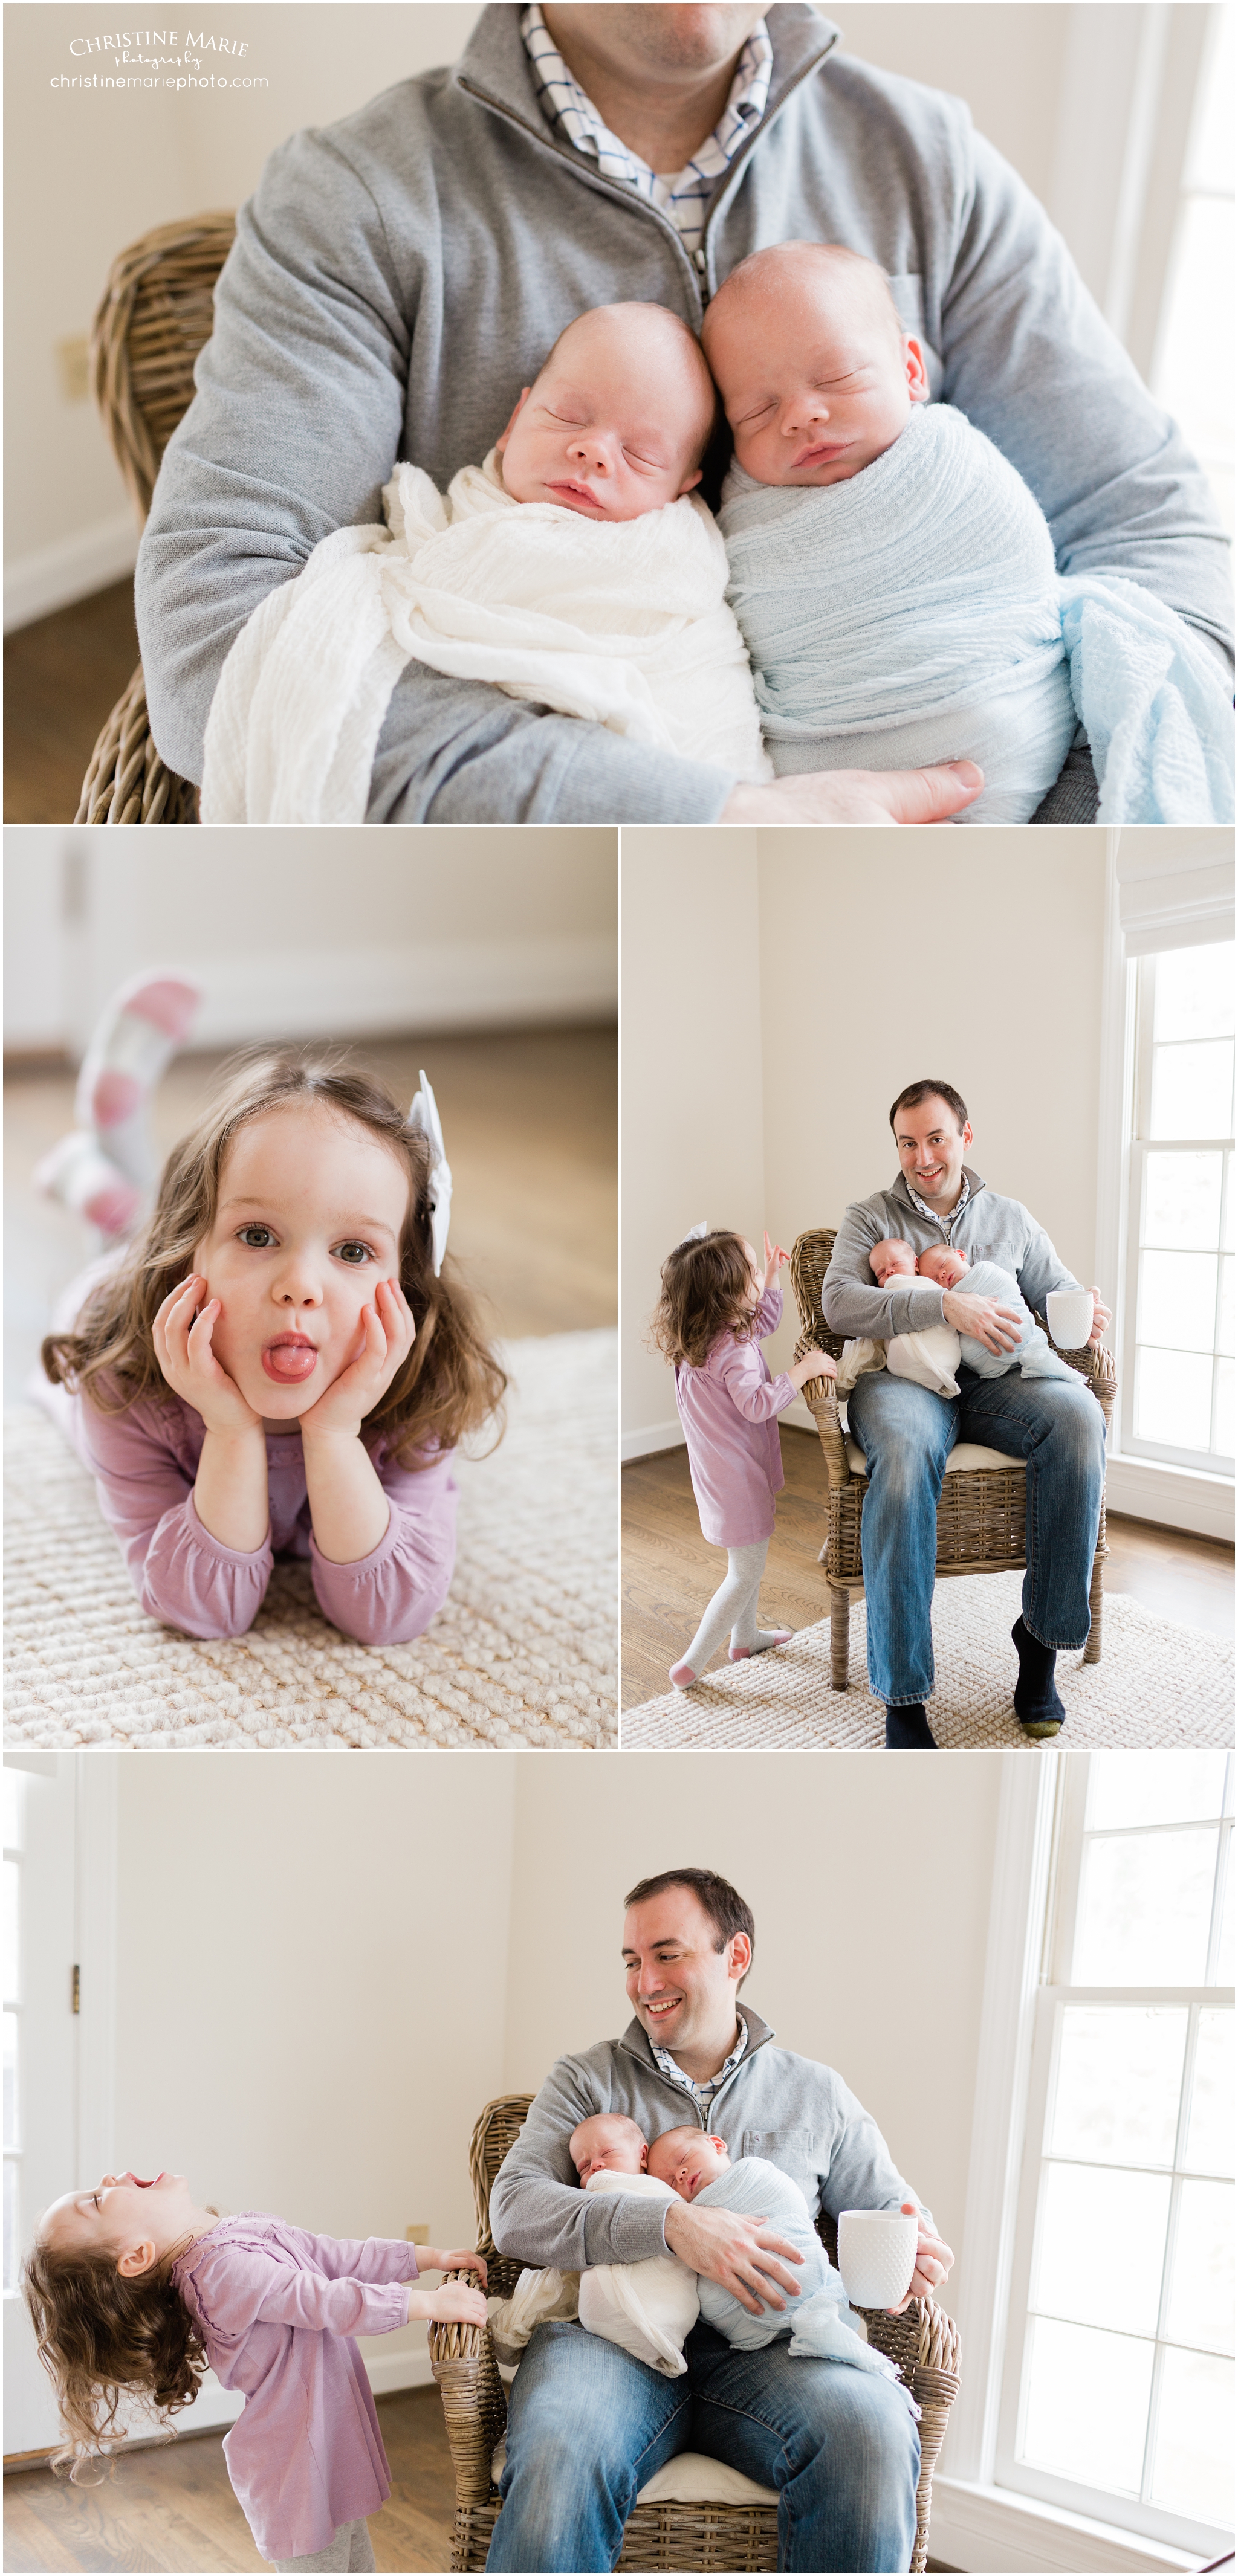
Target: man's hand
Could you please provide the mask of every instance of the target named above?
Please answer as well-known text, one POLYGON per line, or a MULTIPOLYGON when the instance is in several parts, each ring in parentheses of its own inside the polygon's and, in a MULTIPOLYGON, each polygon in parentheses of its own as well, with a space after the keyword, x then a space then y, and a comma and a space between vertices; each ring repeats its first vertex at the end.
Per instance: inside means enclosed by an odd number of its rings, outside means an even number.
POLYGON ((761 2217, 745 2218, 721 2210, 697 2211, 690 2204, 677 2201, 667 2207, 664 2230, 667 2246, 691 2268, 714 2280, 731 2293, 752 2315, 761 2316, 766 2307, 785 2311, 784 2289, 792 2298, 800 2296, 799 2285, 785 2263, 802 2264, 804 2258, 761 2217))
POLYGON ((1020 1343, 1023 1320, 1016 1311, 999 1304, 996 1300, 970 1293, 947 1290, 942 1295, 943 1320, 960 1333, 979 1340, 985 1348, 1002 1357, 1020 1343))
POLYGON ((767 785, 736 785, 719 816, 720 823, 776 828, 804 825, 826 826, 909 825, 945 823, 980 794, 984 784, 983 772, 969 760, 909 772, 821 771, 785 777, 767 785))
POLYGON ((1093 1304, 1093 1328, 1088 1340, 1088 1347, 1098 1348, 1103 1344, 1105 1332, 1112 1320, 1112 1312, 1103 1302, 1099 1290, 1094 1286, 1092 1292, 1093 1304))
POLYGON ((900 2304, 886 2312, 899 2315, 914 2298, 927 2298, 943 2283, 954 2263, 953 2252, 946 2243, 928 2230, 915 2204, 901 2204, 902 2214, 916 2214, 920 2217, 916 2266, 907 2293, 900 2304))

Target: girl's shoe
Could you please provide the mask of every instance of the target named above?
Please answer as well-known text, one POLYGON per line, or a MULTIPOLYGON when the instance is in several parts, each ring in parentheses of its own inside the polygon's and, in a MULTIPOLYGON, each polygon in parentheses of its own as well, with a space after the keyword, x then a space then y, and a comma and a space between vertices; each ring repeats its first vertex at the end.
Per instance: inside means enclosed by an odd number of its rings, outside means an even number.
POLYGON ((688 1664, 682 1660, 670 1669, 669 1678, 673 1686, 678 1690, 685 1691, 695 1685, 698 1677, 688 1664))
POLYGON ((755 1654, 762 1653, 790 1641, 795 1633, 786 1629, 769 1632, 763 1632, 754 1646, 736 1647, 731 1645, 728 1649, 729 1659, 733 1661, 744 1660, 755 1654))

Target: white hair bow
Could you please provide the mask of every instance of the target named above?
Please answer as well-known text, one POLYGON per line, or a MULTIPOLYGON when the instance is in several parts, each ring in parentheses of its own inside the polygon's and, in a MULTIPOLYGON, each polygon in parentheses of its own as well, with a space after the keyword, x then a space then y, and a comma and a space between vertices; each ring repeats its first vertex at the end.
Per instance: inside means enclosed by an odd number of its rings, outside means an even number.
POLYGON ((708 1220, 703 1220, 688 1230, 682 1240, 683 1245, 695 1240, 704 1239, 709 1231, 708 1220))
POLYGON ((452 1190, 452 1174, 446 1158, 443 1134, 434 1094, 425 1071, 420 1069, 419 1084, 406 1123, 409 1129, 426 1137, 431 1149, 430 1198, 434 1275, 439 1277, 448 1237, 452 1190))

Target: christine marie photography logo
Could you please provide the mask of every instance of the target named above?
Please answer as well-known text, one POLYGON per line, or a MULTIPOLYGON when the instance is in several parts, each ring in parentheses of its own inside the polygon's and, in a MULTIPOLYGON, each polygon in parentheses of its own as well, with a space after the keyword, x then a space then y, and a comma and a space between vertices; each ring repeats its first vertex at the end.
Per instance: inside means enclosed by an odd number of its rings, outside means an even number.
POLYGON ((211 33, 204 21, 198 27, 147 29, 70 37, 67 48, 74 69, 52 74, 50 85, 56 89, 266 89, 269 81, 249 68, 250 42, 242 37, 211 33))

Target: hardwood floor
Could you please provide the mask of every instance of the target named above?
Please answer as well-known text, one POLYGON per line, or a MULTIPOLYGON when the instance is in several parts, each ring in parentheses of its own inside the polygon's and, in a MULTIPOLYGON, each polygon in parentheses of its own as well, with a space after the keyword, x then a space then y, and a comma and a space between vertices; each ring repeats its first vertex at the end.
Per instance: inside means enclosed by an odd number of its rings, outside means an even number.
MULTIPOLYGON (((137 2451, 97 2485, 74 2487, 42 2467, 5 2476, 5 2569, 15 2576, 46 2570, 50 2576, 77 2576, 77 2571, 163 2571, 163 2576, 222 2576, 222 2571, 259 2571, 265 2567, 229 2483, 220 2434, 185 2435, 168 2446, 137 2451)), ((381 2571, 442 2571, 449 2562, 455 2487, 439 2390, 431 2387, 378 2399, 378 2415, 393 2484, 389 2501, 368 2523, 375 2557, 381 2571)))
MULTIPOLYGON (((702 1540, 689 1474, 686 1449, 682 1446, 625 1466, 622 1476, 622 1707, 630 1708, 666 1691, 668 1667, 682 1654, 725 1567, 725 1556, 702 1540)), ((1130 1594, 1159 1616, 1215 1633, 1230 1634, 1233 1626, 1233 1549, 1220 1543, 1110 1515, 1106 1592, 1130 1594)), ((822 1463, 815 1435, 783 1424, 781 1438, 786 1484, 777 1501, 777 1523, 761 1593, 761 1624, 804 1627, 828 1614, 828 1602, 817 1558, 822 1539, 822 1463)))
POLYGON ((11 824, 71 824, 77 811, 82 782, 99 732, 137 667, 139 655, 131 577, 7 636, 4 648, 5 767, 3 819, 11 824))
MULTIPOLYGON (((454 1177, 451 1246, 471 1282, 485 1298, 496 1330, 507 1338, 605 1326, 615 1322, 617 1256, 615 1042, 613 1029, 590 1028, 357 1041, 357 1053, 411 1101, 420 1062, 428 1066, 440 1108, 454 1177)), ((25 1070, 10 1065, 5 1088, 7 1278, 5 1326, 5 1401, 22 1401, 54 1303, 88 1258, 85 1228, 64 1209, 39 1197, 32 1184, 33 1166, 72 1123, 73 1076, 68 1069, 25 1070)), ((170 1067, 155 1101, 152 1128, 157 1153, 166 1154, 196 1115, 222 1058, 217 1052, 182 1055, 170 1067)))

